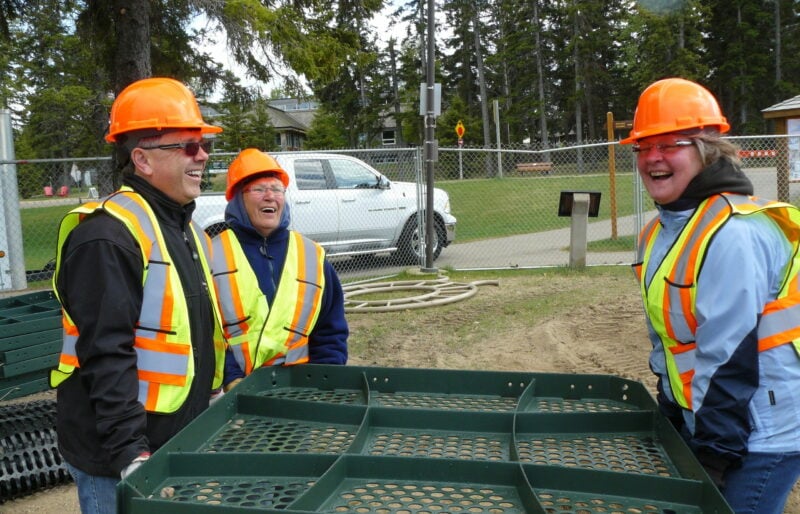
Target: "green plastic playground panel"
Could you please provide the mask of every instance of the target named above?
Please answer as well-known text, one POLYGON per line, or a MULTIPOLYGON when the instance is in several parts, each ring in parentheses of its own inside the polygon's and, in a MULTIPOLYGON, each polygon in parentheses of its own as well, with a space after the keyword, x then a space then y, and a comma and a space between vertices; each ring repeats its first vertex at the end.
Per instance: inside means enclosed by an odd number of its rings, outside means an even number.
POLYGON ((49 389, 49 385, 46 378, 50 370, 57 364, 62 342, 62 328, 60 306, 52 291, 41 291, 12 297, 0 299, 0 401, 21 397, 49 389))
POLYGON ((50 389, 49 384, 49 371, 43 370, 29 373, 7 379, 0 380, 0 402, 13 399, 20 398, 50 389))
POLYGON ((437 370, 398 368, 335 366, 313 367, 295 366, 287 368, 265 368, 249 376, 246 384, 242 383, 237 388, 248 386, 242 391, 274 398, 329 403, 382 406, 400 408, 446 410, 452 411, 535 412, 618 412, 653 409, 653 400, 642 384, 612 376, 483 371, 437 370))
POLYGON ((15 308, 33 305, 41 305, 58 308, 58 303, 54 293, 50 290, 43 291, 38 291, 0 299, 0 311, 4 311, 15 308))
POLYGON ((120 513, 239 512, 421 514, 452 512, 499 514, 514 513, 557 513, 632 512, 669 514, 688 513, 731 513, 723 499, 672 425, 660 415, 651 396, 641 384, 613 376, 314 365, 258 369, 191 423, 118 486, 120 513))
POLYGON ((242 396, 239 400, 237 413, 216 433, 200 446, 199 451, 206 452, 264 453, 276 452, 280 453, 343 454, 353 442, 365 413, 365 408, 336 409, 329 405, 299 404, 292 402, 282 402, 267 398, 242 396))
POLYGON ((543 512, 556 513, 636 513, 687 514, 698 513, 713 514, 732 513, 730 508, 714 486, 709 481, 658 477, 657 476, 543 466, 523 465, 523 469, 543 512))
POLYGON ((521 414, 517 417, 515 426, 513 459, 523 463, 529 463, 542 466, 553 466, 651 475, 669 477, 697 476, 694 458, 679 436, 664 418, 654 411, 587 414, 521 414))
POLYGON ((30 334, 61 327, 61 321, 60 306, 54 294, 50 291, 25 294, 0 300, 0 348, 3 348, 4 339, 25 334, 30 334))
POLYGON ((338 513, 420 512, 505 513, 520 513, 537 512, 537 502, 521 468, 513 463, 490 463, 421 459, 381 458, 357 456, 345 456, 337 461, 333 467, 303 496, 290 508, 302 511, 338 513))
POLYGON ((370 409, 357 439, 353 441, 351 452, 374 456, 391 456, 415 458, 431 458, 488 461, 510 461, 513 442, 512 438, 514 417, 513 413, 432 411, 420 416, 418 411, 377 407, 370 409))
POLYGON ((236 454, 213 454, 173 453, 162 459, 153 458, 147 464, 148 469, 118 486, 118 491, 123 499, 123 512, 168 512, 172 514, 203 512, 245 512, 249 509, 256 509, 260 512, 295 512, 287 508, 310 489, 336 462, 336 457, 320 455, 236 454), (213 474, 206 472, 211 466, 214 470, 213 474))

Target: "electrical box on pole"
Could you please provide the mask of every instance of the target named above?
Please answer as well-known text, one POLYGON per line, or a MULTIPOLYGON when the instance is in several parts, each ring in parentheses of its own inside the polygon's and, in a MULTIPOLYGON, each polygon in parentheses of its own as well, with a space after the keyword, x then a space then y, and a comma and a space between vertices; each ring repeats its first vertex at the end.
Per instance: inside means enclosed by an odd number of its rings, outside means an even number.
MULTIPOLYGON (((434 83, 434 91, 433 105, 431 110, 433 115, 437 116, 441 115, 441 83, 434 83)), ((427 89, 427 83, 423 82, 420 86, 420 116, 424 116, 428 114, 427 97, 428 96, 427 89)))

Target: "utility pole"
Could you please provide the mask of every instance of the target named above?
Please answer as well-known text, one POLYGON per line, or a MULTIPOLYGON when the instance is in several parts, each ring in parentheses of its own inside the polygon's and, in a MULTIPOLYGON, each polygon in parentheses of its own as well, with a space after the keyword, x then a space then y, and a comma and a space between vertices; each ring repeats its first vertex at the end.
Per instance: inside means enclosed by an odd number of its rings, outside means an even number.
POLYGON ((435 73, 434 16, 435 0, 428 0, 427 25, 427 43, 426 82, 424 159, 426 175, 425 240, 425 255, 424 272, 435 272, 436 270, 433 266, 433 240, 435 228, 433 223, 434 201, 434 163, 437 159, 438 148, 435 138, 436 119, 435 110, 435 73))

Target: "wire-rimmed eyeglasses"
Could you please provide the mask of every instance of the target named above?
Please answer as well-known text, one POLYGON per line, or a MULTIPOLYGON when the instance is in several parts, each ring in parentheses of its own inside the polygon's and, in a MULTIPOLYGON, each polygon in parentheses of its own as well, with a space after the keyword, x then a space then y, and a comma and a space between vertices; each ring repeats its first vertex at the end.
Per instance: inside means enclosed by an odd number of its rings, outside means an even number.
POLYGON ((688 140, 678 140, 672 143, 638 144, 640 143, 633 144, 631 149, 635 153, 640 153, 647 154, 654 148, 661 154, 666 154, 674 152, 681 148, 691 146, 695 144, 694 141, 688 140))
POLYGON ((262 197, 266 195, 267 192, 271 192, 273 195, 280 196, 285 194, 285 189, 280 186, 253 186, 243 190, 243 192, 262 197))

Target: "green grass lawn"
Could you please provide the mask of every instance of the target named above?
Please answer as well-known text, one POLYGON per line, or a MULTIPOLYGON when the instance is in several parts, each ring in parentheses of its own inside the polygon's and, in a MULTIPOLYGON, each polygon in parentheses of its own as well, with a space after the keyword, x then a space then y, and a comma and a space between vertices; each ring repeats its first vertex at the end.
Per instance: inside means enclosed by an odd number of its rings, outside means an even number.
POLYGON ((75 208, 75 204, 21 209, 20 214, 23 237, 23 246, 27 270, 42 269, 46 263, 55 257, 57 240, 57 234, 60 221, 66 213, 75 208))
MULTIPOLYGON (((459 180, 437 182, 436 186, 449 193, 453 214, 457 219, 457 241, 462 242, 570 227, 570 218, 557 216, 560 191, 601 191, 599 217, 590 221, 609 219, 611 215, 611 199, 608 175, 591 175, 587 176, 521 177, 459 180)), ((633 198, 633 186, 631 176, 627 174, 616 178, 616 216, 634 215, 633 198)))

